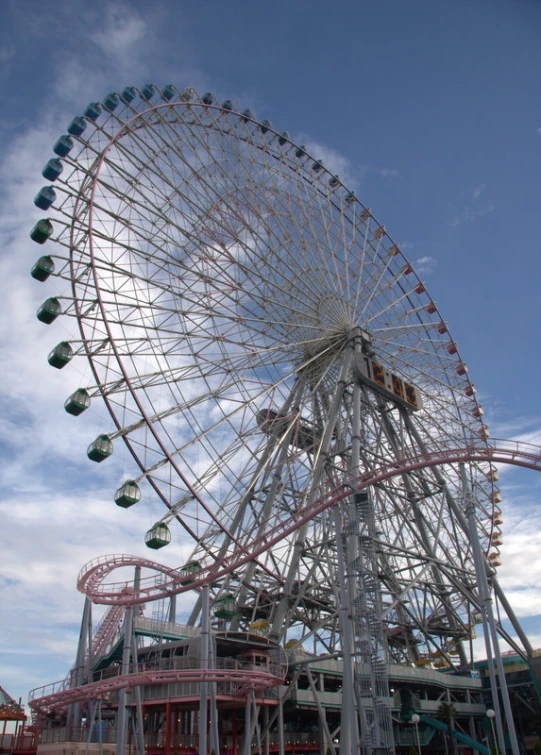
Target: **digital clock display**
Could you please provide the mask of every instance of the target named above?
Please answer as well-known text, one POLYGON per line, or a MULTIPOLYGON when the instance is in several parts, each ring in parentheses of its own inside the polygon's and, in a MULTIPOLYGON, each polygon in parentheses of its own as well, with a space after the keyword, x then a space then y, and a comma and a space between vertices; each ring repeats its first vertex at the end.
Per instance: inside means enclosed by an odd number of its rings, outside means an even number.
POLYGON ((357 377, 363 382, 374 388, 387 397, 408 408, 414 410, 418 410, 422 408, 422 404, 420 393, 416 387, 386 369, 381 364, 365 355, 356 355, 355 365, 357 377))

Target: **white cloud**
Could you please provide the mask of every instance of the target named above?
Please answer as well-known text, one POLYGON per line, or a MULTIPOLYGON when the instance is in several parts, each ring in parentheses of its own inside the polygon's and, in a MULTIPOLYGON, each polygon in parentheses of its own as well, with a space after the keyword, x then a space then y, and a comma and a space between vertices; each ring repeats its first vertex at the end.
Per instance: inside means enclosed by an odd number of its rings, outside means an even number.
MULTIPOLYGON (((143 43, 143 38, 153 40, 152 12, 141 18, 133 8, 122 4, 104 4, 105 16, 93 22, 92 12, 75 2, 82 15, 73 33, 73 46, 62 44, 51 62, 50 90, 41 104, 40 117, 3 144, 0 159, 1 170, 12 178, 3 184, 0 223, 2 300, 9 315, 0 321, 0 347, 4 356, 0 363, 0 449, 2 453, 0 506, 2 567, 0 575, 0 600, 3 615, 10 618, 0 626, 0 649, 8 662, 1 668, 2 683, 12 696, 26 698, 30 688, 63 678, 73 662, 84 598, 76 589, 77 574, 86 561, 104 553, 133 552, 149 557, 143 539, 145 531, 164 513, 164 509, 148 499, 126 512, 116 507, 111 497, 122 480, 133 476, 133 464, 119 440, 112 458, 99 467, 86 459, 86 447, 99 433, 111 430, 111 420, 103 402, 96 400, 83 416, 75 419, 63 411, 63 400, 77 387, 93 384, 85 359, 76 359, 61 372, 46 365, 47 354, 54 345, 77 332, 75 323, 60 318, 48 327, 37 321, 35 311, 47 296, 66 292, 65 284, 53 278, 43 284, 30 279, 29 268, 46 249, 29 240, 29 230, 44 213, 32 206, 32 199, 45 181, 39 173, 52 152, 52 145, 85 101, 95 100, 126 83, 147 81, 157 45, 143 43)), ((159 560, 176 567, 186 559, 182 540, 179 536, 159 560)), ((189 601, 179 600, 179 615, 189 601)), ((188 78, 178 69, 181 86, 188 78)), ((29 33, 41 34, 38 24, 29 33)))
POLYGON ((454 216, 450 223, 453 227, 465 222, 475 222, 478 218, 491 213, 496 209, 493 205, 489 205, 479 210, 474 210, 471 208, 467 208, 461 213, 454 216))
POLYGON ((397 169, 385 167, 386 168, 380 168, 378 172, 381 177, 386 178, 403 178, 397 169))
POLYGON ((486 189, 487 185, 483 183, 481 183, 474 187, 472 194, 473 192, 473 198, 476 199, 480 196, 485 189, 486 189))
POLYGON ((308 136, 301 134, 295 137, 295 143, 304 144, 309 152, 315 159, 322 160, 325 168, 333 174, 338 175, 347 187, 353 189, 357 190, 365 170, 364 166, 357 168, 351 164, 349 159, 334 149, 324 145, 314 140, 308 136))
POLYGON ((103 26, 93 37, 102 54, 112 58, 123 67, 133 63, 134 57, 141 52, 145 44, 153 47, 153 36, 146 22, 134 12, 133 8, 121 3, 107 6, 103 26))
POLYGON ((416 271, 420 276, 421 274, 426 275, 431 274, 434 270, 437 264, 437 260, 430 256, 423 256, 415 260, 415 267, 416 271))
POLYGON ((454 227, 466 222, 473 223, 483 216, 490 214, 495 211, 495 206, 485 201, 481 206, 478 200, 484 193, 488 186, 483 181, 460 191, 455 204, 455 211, 449 225, 454 227))

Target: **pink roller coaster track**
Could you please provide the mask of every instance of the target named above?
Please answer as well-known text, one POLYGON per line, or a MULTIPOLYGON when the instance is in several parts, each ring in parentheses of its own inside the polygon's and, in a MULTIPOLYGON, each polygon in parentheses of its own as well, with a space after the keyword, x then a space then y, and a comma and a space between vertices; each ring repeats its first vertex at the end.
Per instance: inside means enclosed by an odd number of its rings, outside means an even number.
MULTIPOLYGON (((317 497, 290 517, 281 521, 250 544, 250 548, 239 547, 223 559, 210 563, 201 563, 201 570, 191 577, 189 583, 181 570, 175 570, 140 557, 125 555, 109 555, 100 557, 86 564, 79 574, 77 585, 79 590, 87 595, 96 603, 115 605, 132 605, 167 597, 204 586, 252 561, 321 512, 337 504, 351 493, 352 485, 341 485, 333 490, 317 497), (106 579, 114 570, 125 566, 140 566, 165 575, 168 580, 158 582, 155 577, 143 579, 137 592, 133 592, 127 582, 107 583, 106 579)), ((541 448, 530 444, 503 440, 494 440, 489 443, 465 446, 461 448, 433 450, 416 456, 397 460, 392 464, 368 471, 352 482, 358 491, 395 476, 423 468, 445 464, 479 461, 510 464, 541 471, 541 448)))
POLYGON ((69 679, 32 690, 29 695, 29 704, 34 713, 47 713, 54 709, 64 708, 69 704, 91 700, 106 699, 109 693, 124 689, 130 689, 143 685, 165 685, 171 683, 189 683, 216 682, 235 686, 237 694, 241 694, 250 689, 259 690, 270 689, 284 682, 281 668, 252 667, 240 669, 223 668, 203 669, 199 668, 185 669, 151 670, 109 677, 77 687, 69 687, 69 679))
MULTIPOLYGON (((321 512, 337 504, 351 493, 351 485, 341 485, 298 510, 294 515, 278 524, 252 543, 249 551, 245 548, 239 548, 223 559, 210 564, 201 563, 201 570, 191 577, 188 585, 186 574, 140 557, 125 555, 110 555, 97 558, 84 566, 78 577, 78 589, 86 594, 95 602, 120 607, 163 598, 203 586, 251 561, 321 512), (127 566, 141 566, 168 577, 167 582, 157 583, 155 576, 143 580, 137 593, 127 582, 105 583, 106 577, 115 570, 127 566)), ((268 689, 283 683, 283 674, 280 668, 251 667, 232 669, 175 669, 142 671, 100 679, 80 687, 69 688, 70 678, 30 692, 29 703, 34 712, 44 712, 79 701, 105 698, 111 691, 149 684, 166 684, 172 682, 226 682, 235 684, 239 692, 251 689, 268 689)), ((430 451, 415 457, 404 458, 386 466, 367 472, 351 483, 357 491, 397 475, 431 466, 479 461, 510 464, 541 471, 541 447, 512 441, 493 440, 488 444, 467 446, 460 448, 430 451)))

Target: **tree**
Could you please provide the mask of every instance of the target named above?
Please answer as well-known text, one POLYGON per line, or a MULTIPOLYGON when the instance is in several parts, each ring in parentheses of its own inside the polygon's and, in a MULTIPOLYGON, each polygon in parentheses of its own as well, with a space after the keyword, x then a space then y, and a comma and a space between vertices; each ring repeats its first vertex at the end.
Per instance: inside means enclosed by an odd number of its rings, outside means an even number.
POLYGON ((449 753, 448 744, 450 740, 455 755, 457 751, 457 744, 455 739, 453 738, 454 720, 457 714, 454 704, 449 702, 441 702, 436 712, 437 718, 445 722, 447 726, 447 731, 445 740, 446 752, 449 753))

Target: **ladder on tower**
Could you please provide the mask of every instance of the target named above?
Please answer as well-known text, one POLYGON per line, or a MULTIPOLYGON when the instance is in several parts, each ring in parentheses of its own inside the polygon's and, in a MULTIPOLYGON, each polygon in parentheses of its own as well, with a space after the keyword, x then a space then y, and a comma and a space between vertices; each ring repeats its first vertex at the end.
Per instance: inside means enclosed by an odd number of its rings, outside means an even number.
POLYGON ((354 685, 360 726, 361 746, 365 752, 374 752, 380 755, 394 755, 391 701, 389 690, 387 656, 381 616, 381 600, 378 578, 378 564, 374 544, 375 527, 371 497, 367 491, 358 491, 349 496, 344 506, 344 543, 347 556, 347 574, 354 658, 354 685))

